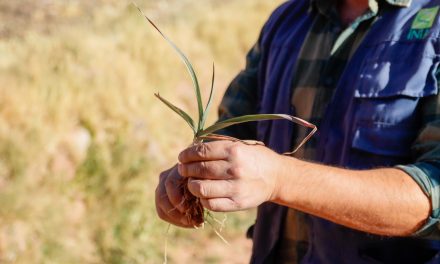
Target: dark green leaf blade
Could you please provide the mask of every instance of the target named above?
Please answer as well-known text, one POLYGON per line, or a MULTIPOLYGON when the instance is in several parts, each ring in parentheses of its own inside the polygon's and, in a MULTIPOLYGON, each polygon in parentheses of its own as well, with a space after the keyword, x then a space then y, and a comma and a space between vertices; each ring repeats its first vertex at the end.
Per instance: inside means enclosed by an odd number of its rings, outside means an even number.
POLYGON ((196 128, 195 128, 193 119, 185 112, 179 108, 175 106, 171 103, 162 97, 158 94, 155 94, 156 97, 160 100, 172 110, 184 119, 189 126, 190 126, 193 131, 194 134, 196 134, 196 128))
POLYGON ((148 18, 136 3, 133 2, 133 3, 139 11, 146 19, 158 32, 176 52, 184 63, 191 77, 195 91, 197 100, 198 108, 199 119, 197 131, 201 130, 202 129, 201 124, 202 124, 203 112, 203 106, 199 83, 197 77, 197 76, 192 65, 189 60, 183 52, 159 29, 153 22, 153 21, 148 18))
POLYGON ((247 115, 233 118, 221 121, 199 132, 198 132, 196 136, 202 136, 207 135, 224 128, 237 124, 255 121, 280 120, 284 119, 308 128, 311 128, 312 130, 300 143, 292 152, 285 154, 292 154, 296 152, 300 148, 304 145, 317 130, 316 126, 300 118, 288 115, 282 114, 257 114, 255 115, 247 115))
POLYGON ((209 113, 213 98, 214 91, 215 73, 215 64, 213 63, 212 75, 212 79, 210 93, 207 104, 204 111, 202 119, 202 121, 200 129, 203 129, 207 118, 209 113))

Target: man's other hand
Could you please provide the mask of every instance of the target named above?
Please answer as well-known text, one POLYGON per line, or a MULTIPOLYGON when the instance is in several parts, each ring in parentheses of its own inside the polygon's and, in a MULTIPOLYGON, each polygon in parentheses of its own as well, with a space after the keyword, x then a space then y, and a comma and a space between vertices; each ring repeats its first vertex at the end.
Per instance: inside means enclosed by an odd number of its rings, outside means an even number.
POLYGON ((161 219, 170 223, 177 226, 188 228, 198 226, 203 223, 189 222, 188 218, 185 215, 185 210, 188 208, 184 208, 183 202, 184 196, 183 198, 182 186, 180 186, 182 178, 179 174, 176 165, 174 167, 161 173, 159 183, 156 189, 155 198, 157 214, 161 219))

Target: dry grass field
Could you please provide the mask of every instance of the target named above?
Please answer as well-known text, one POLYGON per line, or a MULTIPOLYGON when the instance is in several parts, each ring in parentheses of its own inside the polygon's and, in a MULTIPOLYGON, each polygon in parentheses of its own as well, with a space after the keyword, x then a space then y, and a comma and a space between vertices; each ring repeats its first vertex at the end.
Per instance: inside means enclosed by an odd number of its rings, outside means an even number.
MULTIPOLYGON (((175 163, 178 152, 191 142, 191 132, 180 119, 154 98, 153 93, 158 92, 188 111, 195 114, 195 99, 189 78, 178 57, 146 23, 129 1, 105 0, 16 0, 0 2, 0 127, 0 263, 162 263, 167 226, 156 217, 154 205, 154 192, 159 172, 175 163)), ((216 102, 218 103, 227 84, 244 65, 244 56, 256 39, 261 26, 270 13, 281 1, 251 0, 196 1, 192 0, 139 0, 138 4, 189 56, 198 72, 206 97, 209 86, 212 60, 217 64, 216 102)), ((232 245, 227 247, 209 228, 202 230, 185 230, 171 227, 168 237, 169 263, 246 263, 249 256, 250 242, 244 238, 245 230, 255 217, 252 212, 228 214, 227 226, 223 233, 232 245)), ((216 120, 213 114, 209 122, 216 120)))

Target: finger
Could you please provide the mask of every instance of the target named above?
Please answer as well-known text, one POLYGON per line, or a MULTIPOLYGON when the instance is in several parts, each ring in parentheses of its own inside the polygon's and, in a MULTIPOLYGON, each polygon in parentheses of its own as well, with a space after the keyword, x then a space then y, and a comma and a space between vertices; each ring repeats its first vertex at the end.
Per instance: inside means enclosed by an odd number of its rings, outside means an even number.
POLYGON ((178 170, 180 175, 184 177, 189 177, 201 179, 222 180, 231 178, 231 175, 228 173, 229 163, 226 161, 219 160, 221 161, 206 161, 187 163, 178 165, 178 170))
POLYGON ((168 222, 174 225, 180 226, 184 225, 180 222, 180 218, 182 217, 176 218, 171 218, 168 213, 165 212, 163 208, 165 205, 162 203, 166 203, 166 194, 163 187, 163 182, 161 182, 156 189, 155 196, 155 202, 157 215, 163 220, 168 222))
POLYGON ((215 160, 220 160, 228 158, 227 147, 234 142, 223 140, 220 141, 216 141, 204 143, 200 143, 190 147, 186 149, 180 153, 178 158, 181 163, 184 163, 200 161, 215 160))
POLYGON ((169 170, 161 174, 160 181, 157 187, 155 192, 156 210, 159 217, 164 220, 175 225, 183 227, 190 227, 195 225, 193 223, 189 223, 187 218, 185 214, 176 209, 169 200, 169 198, 166 192, 165 186, 165 182, 168 177, 162 176, 166 173, 171 171, 169 170))
POLYGON ((166 196, 168 196, 169 201, 170 201, 174 208, 176 208, 179 212, 184 213, 186 209, 184 206, 184 197, 182 185, 183 178, 178 175, 177 169, 173 169, 175 170, 171 171, 167 178, 166 178, 164 183, 166 196))
POLYGON ((193 195, 202 199, 223 198, 233 197, 236 193, 235 189, 236 189, 233 185, 231 181, 219 180, 202 180, 190 179, 188 183, 188 188, 193 195))
POLYGON ((240 206, 234 201, 228 198, 216 198, 212 199, 200 199, 201 203, 202 203, 203 207, 211 211, 218 212, 232 212, 241 210, 240 206))
POLYGON ((171 168, 160 173, 159 177, 159 181, 161 181, 165 179, 170 173, 172 171, 178 166, 176 165, 171 168))
POLYGON ((185 228, 190 228, 195 226, 190 224, 181 222, 180 219, 176 219, 172 218, 159 207, 156 207, 156 210, 159 217, 163 220, 167 222, 176 226, 182 227, 185 228))
POLYGON ((189 223, 188 218, 182 213, 173 206, 166 195, 162 195, 161 197, 158 197, 159 202, 157 206, 157 211, 160 217, 166 221, 167 221, 175 225, 186 227, 189 227, 194 226, 193 223, 189 223))

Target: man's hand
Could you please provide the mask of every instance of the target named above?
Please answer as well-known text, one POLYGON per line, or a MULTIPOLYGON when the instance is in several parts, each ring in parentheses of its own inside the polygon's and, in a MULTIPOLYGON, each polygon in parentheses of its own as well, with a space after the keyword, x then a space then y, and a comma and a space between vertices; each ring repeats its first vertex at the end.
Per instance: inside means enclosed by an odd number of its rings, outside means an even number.
POLYGON ((197 197, 199 197, 202 204, 207 209, 220 212, 237 211, 252 208, 272 199, 277 187, 276 169, 281 165, 280 159, 280 155, 265 147, 256 145, 247 145, 241 142, 235 142, 223 140, 206 143, 202 143, 191 147, 180 153, 178 169, 181 176, 190 178, 188 185, 190 192, 197 197))
POLYGON ((179 185, 182 178, 179 174, 175 165, 174 167, 161 173, 160 176, 160 181, 156 189, 156 195, 155 199, 156 203, 156 209, 159 217, 164 220, 172 224, 182 227, 189 228, 200 225, 202 223, 189 222, 187 217, 185 216, 185 212, 187 208, 184 208, 183 203, 183 198, 184 200, 182 189, 179 185))

